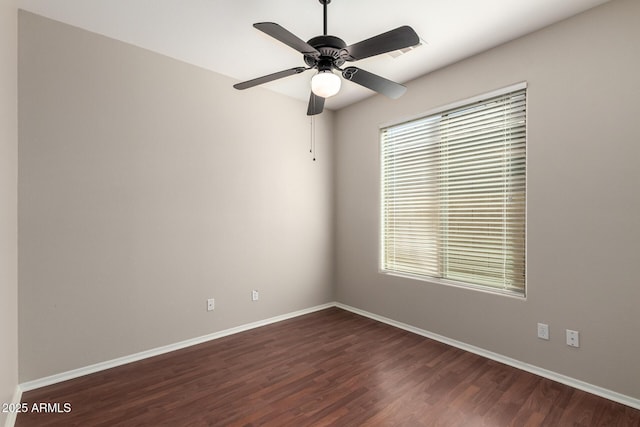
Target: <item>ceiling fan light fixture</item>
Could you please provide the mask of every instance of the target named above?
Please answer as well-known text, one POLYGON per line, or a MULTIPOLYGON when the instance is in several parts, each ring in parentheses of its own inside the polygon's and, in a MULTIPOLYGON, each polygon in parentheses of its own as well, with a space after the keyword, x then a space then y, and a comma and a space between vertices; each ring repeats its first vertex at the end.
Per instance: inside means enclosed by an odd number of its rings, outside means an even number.
POLYGON ((330 70, 321 70, 311 78, 311 88, 313 93, 318 96, 324 98, 328 98, 337 94, 341 87, 341 78, 330 70))

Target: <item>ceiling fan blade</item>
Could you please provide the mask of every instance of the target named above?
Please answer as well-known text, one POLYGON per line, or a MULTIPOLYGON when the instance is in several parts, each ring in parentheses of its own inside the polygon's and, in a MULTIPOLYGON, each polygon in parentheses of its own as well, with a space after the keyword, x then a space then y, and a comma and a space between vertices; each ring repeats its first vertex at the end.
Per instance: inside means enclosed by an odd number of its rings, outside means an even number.
POLYGON ((415 31, 410 26, 402 26, 357 43, 346 47, 341 52, 341 57, 347 61, 353 61, 413 46, 419 44, 419 38, 415 31))
POLYGON ((233 87, 239 90, 243 90, 262 84, 276 80, 282 78, 303 72, 308 69, 304 67, 296 67, 286 70, 285 70, 267 75, 243 82, 234 85, 233 87))
POLYGON ((275 23, 269 22, 264 22, 260 23, 256 23, 252 26, 261 31, 307 56, 316 57, 320 56, 320 52, 315 49, 315 48, 281 26, 275 23))
POLYGON ((405 93, 407 87, 367 71, 354 67, 348 67, 343 70, 342 76, 346 79, 384 95, 395 100, 405 93))
POLYGON ((326 99, 316 95, 311 91, 308 107, 307 115, 309 116, 316 115, 322 113, 324 106, 325 100, 326 99))

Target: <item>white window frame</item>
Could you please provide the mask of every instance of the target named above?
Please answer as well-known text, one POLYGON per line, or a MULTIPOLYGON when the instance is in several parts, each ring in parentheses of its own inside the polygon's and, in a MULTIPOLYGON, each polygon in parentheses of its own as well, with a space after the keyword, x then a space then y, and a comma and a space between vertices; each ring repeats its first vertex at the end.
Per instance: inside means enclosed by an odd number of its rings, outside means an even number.
MULTIPOLYGON (((384 205, 384 168, 382 132, 387 128, 422 119, 426 119, 430 117, 475 104, 495 97, 522 90, 527 90, 527 82, 522 82, 439 107, 411 117, 389 123, 384 124, 379 127, 380 134, 379 143, 380 189, 379 198, 379 253, 378 272, 383 274, 402 277, 446 285, 461 287, 474 290, 513 297, 520 299, 526 299, 527 289, 527 219, 528 179, 525 178, 524 222, 524 280, 522 292, 484 285, 464 282, 422 274, 416 274, 392 270, 384 268, 385 254, 384 205)), ((528 94, 525 94, 525 150, 528 151, 528 94)), ((528 175, 528 156, 525 152, 525 177, 528 175)))

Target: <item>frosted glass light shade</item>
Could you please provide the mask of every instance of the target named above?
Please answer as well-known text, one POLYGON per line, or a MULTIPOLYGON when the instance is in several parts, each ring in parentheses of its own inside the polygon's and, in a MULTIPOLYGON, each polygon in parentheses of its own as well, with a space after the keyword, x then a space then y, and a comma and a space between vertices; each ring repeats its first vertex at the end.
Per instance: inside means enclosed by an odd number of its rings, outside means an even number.
POLYGON ((326 98, 333 96, 339 92, 341 85, 341 78, 330 70, 323 70, 314 75, 311 80, 311 88, 313 93, 319 97, 326 98))

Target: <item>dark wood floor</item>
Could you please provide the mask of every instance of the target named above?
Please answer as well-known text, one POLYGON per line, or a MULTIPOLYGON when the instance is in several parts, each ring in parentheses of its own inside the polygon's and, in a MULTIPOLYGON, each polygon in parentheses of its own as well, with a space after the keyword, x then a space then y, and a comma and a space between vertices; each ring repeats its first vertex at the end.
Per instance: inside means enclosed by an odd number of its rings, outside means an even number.
POLYGON ((489 426, 640 426, 640 411, 372 320, 336 308, 332 308, 199 345, 25 393, 22 400, 31 408, 34 403, 58 403, 61 412, 65 410, 64 403, 70 403, 71 413, 46 413, 31 412, 18 414, 16 426, 259 426, 489 426))

